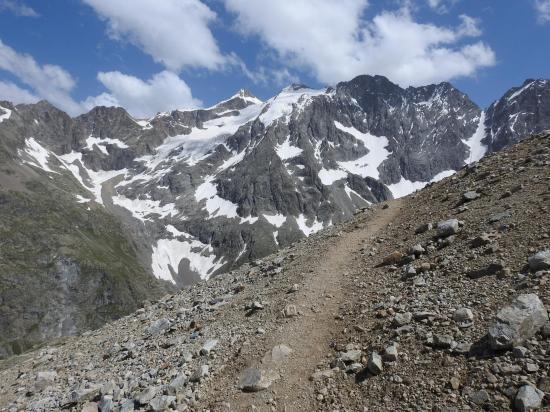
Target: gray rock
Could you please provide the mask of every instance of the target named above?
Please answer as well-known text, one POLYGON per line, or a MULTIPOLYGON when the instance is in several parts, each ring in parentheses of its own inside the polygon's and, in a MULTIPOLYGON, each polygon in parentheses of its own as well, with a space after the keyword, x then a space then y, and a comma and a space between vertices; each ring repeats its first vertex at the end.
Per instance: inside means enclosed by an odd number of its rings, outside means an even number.
POLYGON ((176 398, 175 396, 160 395, 152 399, 149 404, 152 410, 153 411, 158 412, 162 411, 166 411, 170 408, 169 407, 175 404, 176 398))
POLYGON ((548 314, 543 304, 536 294, 524 294, 517 297, 512 304, 501 309, 497 314, 495 322, 490 326, 488 336, 491 348, 495 350, 510 349, 516 345, 520 345, 524 340, 533 336, 548 320, 548 314))
POLYGON ((169 384, 167 388, 167 391, 169 395, 175 395, 181 392, 184 388, 187 383, 188 379, 186 375, 183 373, 181 373, 175 377, 169 384))
POLYGON ((416 244, 409 248, 408 253, 411 255, 419 256, 425 253, 426 250, 420 244, 416 244))
POLYGON ((256 368, 249 368, 244 371, 239 383, 238 388, 245 392, 258 392, 266 389, 270 387, 274 380, 273 376, 260 369, 256 368))
POLYGON ((160 387, 150 386, 145 389, 135 396, 134 399, 136 402, 142 405, 146 405, 159 393, 160 387))
POLYGON ((216 339, 212 339, 205 342, 205 343, 200 350, 200 354, 204 356, 204 355, 208 355, 216 346, 218 344, 218 340, 216 339))
POLYGON ((103 412, 111 412, 113 409, 113 401, 112 396, 108 395, 104 395, 106 396, 103 396, 99 404, 99 409, 103 412))
POLYGON ((459 229, 459 221, 456 219, 450 219, 448 220, 439 222, 437 226, 437 235, 440 237, 447 237, 455 234, 458 233, 459 229))
POLYGON ((96 402, 89 402, 82 405, 81 410, 81 412, 99 412, 98 405, 96 402))
POLYGON ((541 406, 544 393, 541 391, 529 385, 523 385, 518 391, 515 398, 514 403, 515 408, 519 412, 528 412, 533 409, 539 408, 541 406))
POLYGON ((385 348, 383 358, 385 361, 392 362, 396 361, 398 357, 398 348, 397 343, 395 343, 385 348))
POLYGON ((275 362, 281 362, 287 359, 292 352, 292 349, 287 346, 283 344, 279 344, 279 345, 274 346, 271 351, 271 360, 275 362))
POLYGON ((383 372, 383 364, 382 357, 375 351, 370 354, 367 365, 367 368, 370 373, 374 375, 377 375, 383 372))
POLYGON ((189 380, 191 382, 199 382, 203 379, 209 375, 209 366, 207 365, 200 365, 190 377, 189 380))
POLYGON ((546 249, 538 252, 528 258, 529 268, 533 271, 545 270, 550 269, 550 249, 546 249))
POLYGON ((408 324, 412 321, 412 313, 408 312, 404 312, 406 313, 397 313, 394 317, 393 321, 393 325, 396 327, 401 327, 408 324))
POLYGON ((298 313, 295 305, 289 304, 290 305, 286 305, 283 312, 284 314, 284 316, 288 318, 297 316, 298 313))
POLYGON ((453 319, 457 324, 459 327, 464 328, 469 327, 473 325, 474 317, 472 310, 468 308, 460 308, 455 311, 453 315, 453 319))
POLYGON ((340 354, 340 358, 343 362, 347 364, 360 361, 360 360, 362 356, 362 351, 360 350, 349 350, 340 354))
POLYGON ((433 346, 436 348, 442 349, 446 349, 451 348, 453 343, 453 339, 452 336, 445 334, 436 334, 433 339, 433 346))
POLYGON ((466 202, 472 201, 480 197, 482 195, 474 191, 468 191, 464 193, 463 192, 462 199, 465 203, 466 202))
POLYGON ((433 227, 432 223, 426 223, 428 224, 424 224, 416 228, 415 233, 417 234, 421 234, 433 229, 433 227))
POLYGON ((129 399, 123 399, 120 404, 120 409, 119 407, 118 412, 130 412, 134 411, 134 401, 129 399))
POLYGON ((157 335, 164 332, 165 331, 171 327, 171 323, 169 319, 163 318, 154 322, 147 328, 147 332, 152 335, 157 335))

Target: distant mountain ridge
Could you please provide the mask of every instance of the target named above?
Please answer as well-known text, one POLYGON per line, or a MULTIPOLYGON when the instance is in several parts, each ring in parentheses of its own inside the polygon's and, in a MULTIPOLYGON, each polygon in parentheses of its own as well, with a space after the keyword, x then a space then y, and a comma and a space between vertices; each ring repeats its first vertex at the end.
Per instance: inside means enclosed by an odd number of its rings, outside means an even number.
MULTIPOLYGON (((211 108, 161 113, 147 120, 135 119, 120 107, 98 107, 74 119, 46 102, 18 106, 0 100, 0 181, 2 193, 25 193, 30 203, 41 201, 34 186, 49 188, 66 210, 75 210, 89 222, 93 233, 111 229, 126 245, 132 265, 140 266, 139 290, 148 282, 157 285, 152 294, 207 278, 273 252, 330 225, 350 218, 356 209, 371 203, 402 196, 453 173, 464 165, 522 139, 526 135, 550 128, 550 81, 529 79, 520 87, 513 88, 484 111, 449 83, 403 89, 381 76, 365 75, 324 90, 314 90, 301 85, 291 85, 264 103, 245 89, 211 108), (117 222, 108 229, 105 218, 117 222), (96 226, 98 215, 106 217, 96 226)), ((4 328, 15 340, 27 337, 29 329, 55 310, 46 306, 30 324, 22 325, 6 315, 4 328)), ((68 256, 62 245, 52 245, 52 250, 35 257, 52 265, 68 256)), ((25 288, 27 276, 33 276, 14 265, 3 279, 19 277, 23 281, 11 288, 25 288)), ((0 298, 11 307, 6 313, 24 312, 24 305, 0 291, 0 298)), ((94 285, 89 292, 94 297, 91 308, 113 305, 116 298, 100 299, 94 285)), ((30 338, 30 342, 65 334, 52 327, 30 338)), ((103 255, 87 260, 91 266, 106 266, 103 255)), ((148 295, 146 286, 142 294, 131 297, 135 306, 148 295)), ((74 253, 69 257, 80 267, 79 254, 74 253)), ((111 279, 110 267, 105 267, 104 277, 111 279)), ((84 322, 66 333, 83 329, 84 322)), ((133 282, 130 275, 124 275, 124 282, 133 282)))

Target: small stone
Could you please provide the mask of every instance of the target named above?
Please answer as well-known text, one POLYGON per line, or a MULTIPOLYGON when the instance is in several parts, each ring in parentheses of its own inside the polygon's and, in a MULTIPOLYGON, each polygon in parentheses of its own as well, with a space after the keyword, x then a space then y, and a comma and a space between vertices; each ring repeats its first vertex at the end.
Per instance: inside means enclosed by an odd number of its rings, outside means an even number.
POLYGON ((208 340, 202 347, 200 350, 200 354, 204 356, 209 354, 216 346, 218 344, 218 340, 216 339, 211 339, 213 340, 208 340))
POLYGON ((396 343, 393 344, 385 348, 383 358, 386 361, 390 362, 394 362, 397 360, 398 356, 398 348, 396 343))
POLYGON ((273 381, 265 372, 259 369, 255 368, 249 368, 245 370, 238 386, 243 392, 258 392, 266 389, 270 387, 273 381))
POLYGON ((187 383, 188 379, 186 375, 183 373, 181 373, 175 377, 169 384, 167 387, 167 393, 170 395, 176 395, 182 391, 187 383))
POLYGON ((414 255, 417 257, 425 253, 425 249, 419 244, 415 244, 417 245, 413 245, 411 248, 410 247, 408 252, 410 255, 414 255))
POLYGON ((460 387, 460 380, 456 377, 452 377, 449 381, 450 387, 454 390, 458 390, 460 387))
POLYGON ((343 362, 347 364, 360 361, 360 360, 362 356, 362 351, 360 350, 349 350, 340 354, 340 358, 343 362))
POLYGON ((299 285, 297 284, 293 284, 291 288, 289 289, 289 293, 294 293, 298 291, 299 289, 299 285))
POLYGON ((492 240, 491 239, 489 235, 485 233, 483 233, 483 234, 474 238, 470 243, 471 248, 476 248, 490 244, 492 240))
POLYGON ((384 257, 382 263, 384 265, 388 265, 399 264, 404 257, 404 254, 398 251, 395 251, 390 254, 384 257))
POLYGON ((118 412, 130 412, 134 411, 134 401, 129 399, 124 399, 121 403, 120 410, 119 408, 118 412))
POLYGON ((156 412, 165 411, 169 410, 169 407, 175 404, 176 400, 176 396, 171 396, 161 395, 156 397, 149 403, 149 404, 152 410, 152 411, 156 412))
POLYGON ((89 403, 85 403, 82 407, 81 412, 99 412, 98 405, 96 402, 87 402, 89 403))
POLYGON ((331 378, 334 376, 334 372, 331 368, 326 370, 318 371, 314 373, 310 376, 310 380, 316 382, 314 381, 319 381, 325 379, 331 378))
POLYGON ((383 370, 383 364, 382 357, 376 352, 372 352, 368 360, 367 367, 368 371, 374 375, 376 375, 380 374, 383 370))
POLYGON ((147 404, 156 396, 159 391, 159 389, 160 388, 151 386, 145 389, 136 396, 135 395, 134 400, 138 403, 142 405, 146 405, 147 404))
POLYGON ((199 382, 209 375, 209 366, 207 365, 200 365, 191 376, 190 379, 189 377, 190 382, 199 382))
POLYGON ((438 334, 434 336, 433 343, 434 348, 445 349, 451 348, 453 341, 453 340, 452 336, 444 334, 438 334))
POLYGON ((415 233, 416 234, 421 234, 433 229, 433 227, 432 223, 426 223, 416 228, 415 233))
POLYGON ((486 403, 490 401, 490 397, 489 393, 485 390, 480 390, 474 392, 470 394, 470 399, 477 405, 481 405, 486 403))
POLYGON ((527 348, 522 346, 517 346, 513 348, 512 355, 516 358, 526 358, 529 352, 527 348))
POLYGON ((459 229, 459 223, 457 219, 450 219, 448 220, 439 222, 437 228, 437 235, 440 237, 447 237, 453 235, 457 233, 459 229))
POLYGON ((529 385, 523 385, 518 391, 515 398, 514 403, 515 408, 519 412, 528 412, 529 410, 538 408, 542 405, 542 400, 544 396, 543 392, 529 385))
POLYGON ((284 317, 288 318, 297 316, 298 313, 295 305, 289 304, 290 305, 286 305, 283 312, 284 313, 284 317))
POLYGON ((465 202, 469 202, 474 200, 480 197, 481 195, 475 191, 468 191, 464 193, 463 192, 462 199, 465 202))
POLYGON ((280 362, 286 360, 292 352, 292 349, 286 345, 282 344, 281 344, 274 346, 271 351, 271 357, 272 361, 276 362, 280 362))
POLYGON ((528 258, 529 268, 534 272, 541 270, 545 270, 550 269, 550 249, 546 249, 538 252, 528 258))
POLYGON ((102 412, 111 412, 113 409, 113 401, 112 396, 106 395, 107 396, 103 396, 99 404, 99 410, 102 412))
POLYGON ((171 327, 171 323, 169 319, 163 318, 154 322, 147 328, 147 332, 151 335, 158 335, 158 334, 162 333, 171 327))
POLYGON ((412 320, 412 313, 408 312, 404 313, 397 313, 394 318, 393 321, 393 325, 396 327, 400 327, 409 324, 412 320))
POLYGON ((453 315, 453 319, 457 324, 460 328, 464 328, 471 327, 473 324, 474 316, 472 310, 468 308, 461 308, 457 310, 456 310, 453 315))

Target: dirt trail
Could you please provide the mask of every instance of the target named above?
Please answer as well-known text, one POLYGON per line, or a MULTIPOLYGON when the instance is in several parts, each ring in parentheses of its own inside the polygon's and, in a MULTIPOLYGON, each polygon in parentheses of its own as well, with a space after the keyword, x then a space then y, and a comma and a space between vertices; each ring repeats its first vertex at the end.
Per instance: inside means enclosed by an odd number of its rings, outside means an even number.
MULTIPOLYGON (((343 282, 346 277, 358 271, 356 258, 361 248, 369 245, 368 241, 389 223, 399 213, 402 201, 396 200, 389 203, 389 209, 378 209, 374 215, 370 216, 363 226, 342 234, 338 239, 327 244, 330 250, 319 250, 319 254, 311 267, 298 267, 297 269, 310 274, 305 276, 305 285, 301 286, 296 301, 296 305, 300 314, 291 321, 282 325, 266 339, 261 352, 268 353, 275 345, 284 344, 293 350, 287 361, 268 365, 269 370, 279 374, 280 378, 275 381, 268 390, 255 393, 245 393, 235 390, 227 400, 229 409, 236 411, 256 410, 307 411, 314 409, 314 397, 313 386, 309 380, 318 363, 324 359, 328 350, 328 344, 336 329, 338 308, 343 301, 343 282), (272 398, 276 403, 275 407, 268 401, 272 398)), ((260 359, 249 359, 244 362, 253 367, 265 368, 265 359, 263 365, 260 359)))

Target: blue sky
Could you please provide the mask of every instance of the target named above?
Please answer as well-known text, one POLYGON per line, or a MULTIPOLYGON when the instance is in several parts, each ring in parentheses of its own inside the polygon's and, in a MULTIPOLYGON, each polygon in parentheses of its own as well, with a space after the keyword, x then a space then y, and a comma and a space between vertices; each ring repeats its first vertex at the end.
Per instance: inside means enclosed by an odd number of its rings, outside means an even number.
POLYGON ((73 115, 84 112, 95 104, 122 105, 137 117, 146 117, 159 111, 187 107, 208 106, 231 95, 240 88, 247 88, 262 99, 268 98, 289 83, 300 82, 318 88, 351 79, 358 74, 380 74, 403 86, 449 81, 466 93, 480 106, 485 107, 511 87, 520 85, 526 78, 550 78, 550 0, 338 0, 86 0, 0 0, 0 98, 17 102, 29 102, 44 98, 73 115))

